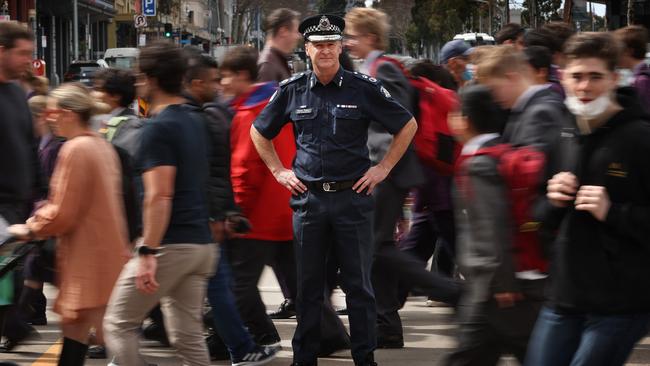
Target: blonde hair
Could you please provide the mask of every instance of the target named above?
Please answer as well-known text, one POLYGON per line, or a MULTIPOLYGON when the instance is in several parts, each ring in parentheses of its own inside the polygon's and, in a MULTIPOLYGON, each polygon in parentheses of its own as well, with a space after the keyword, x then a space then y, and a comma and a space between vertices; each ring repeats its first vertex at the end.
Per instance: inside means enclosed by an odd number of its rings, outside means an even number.
POLYGON ((45 95, 48 93, 49 87, 49 82, 48 78, 41 76, 35 76, 31 81, 31 85, 34 91, 37 95, 45 95))
POLYGON ((479 80, 502 77, 511 72, 522 73, 527 73, 529 65, 523 52, 519 51, 512 45, 500 45, 487 50, 481 56, 477 66, 477 76, 479 80))
POLYGON ((375 47, 380 50, 386 50, 389 45, 389 38, 390 26, 388 16, 383 11, 372 8, 367 8, 355 7, 348 12, 345 16, 345 21, 347 25, 350 25, 356 29, 359 33, 375 35, 376 39, 375 47))
POLYGON ((34 96, 28 100, 28 105, 34 119, 38 118, 42 113, 46 107, 47 103, 47 97, 43 95, 37 95, 35 96, 34 96))
POLYGON ((97 102, 96 99, 91 96, 90 91, 87 87, 80 83, 66 83, 53 90, 48 96, 56 101, 59 108, 70 110, 80 116, 84 124, 89 124, 90 118, 94 115, 102 112, 105 108, 104 103, 97 102))

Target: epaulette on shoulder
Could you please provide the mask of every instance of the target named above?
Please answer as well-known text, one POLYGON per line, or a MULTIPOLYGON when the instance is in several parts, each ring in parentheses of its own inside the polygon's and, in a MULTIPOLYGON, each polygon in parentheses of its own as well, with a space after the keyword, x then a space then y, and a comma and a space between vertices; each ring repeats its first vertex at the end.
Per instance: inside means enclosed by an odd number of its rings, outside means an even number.
POLYGON ((365 74, 356 71, 352 73, 354 74, 353 75, 360 79, 365 81, 376 85, 378 82, 378 80, 366 74, 365 74))
POLYGON ((285 86, 302 78, 307 74, 304 72, 297 74, 280 82, 279 85, 281 87, 285 86))

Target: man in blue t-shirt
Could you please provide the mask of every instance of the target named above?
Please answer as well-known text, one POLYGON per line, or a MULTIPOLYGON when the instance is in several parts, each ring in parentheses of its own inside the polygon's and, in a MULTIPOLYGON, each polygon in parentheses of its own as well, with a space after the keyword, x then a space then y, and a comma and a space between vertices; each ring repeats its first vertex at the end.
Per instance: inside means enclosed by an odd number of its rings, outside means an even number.
POLYGON ((170 43, 158 42, 142 49, 139 57, 138 92, 151 102, 151 119, 144 127, 141 144, 136 160, 142 171, 145 195, 143 207, 143 240, 136 250, 136 254, 125 267, 117 283, 107 310, 105 321, 106 343, 121 365, 136 365, 142 363, 138 351, 139 325, 153 307, 161 303, 170 341, 177 350, 184 364, 209 365, 210 361, 202 332, 202 308, 207 280, 214 273, 217 252, 211 236, 205 189, 208 175, 207 140, 204 124, 180 95, 186 65, 181 51, 170 43))

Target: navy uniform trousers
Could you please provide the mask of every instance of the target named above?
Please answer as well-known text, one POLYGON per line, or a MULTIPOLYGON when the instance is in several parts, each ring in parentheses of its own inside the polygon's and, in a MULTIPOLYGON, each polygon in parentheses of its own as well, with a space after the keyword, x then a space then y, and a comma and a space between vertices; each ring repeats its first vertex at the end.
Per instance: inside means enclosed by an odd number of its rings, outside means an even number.
POLYGON ((346 301, 349 314, 352 354, 355 363, 362 364, 372 360, 372 353, 376 346, 376 306, 371 281, 371 269, 374 251, 373 231, 374 202, 372 197, 349 189, 336 192, 327 192, 312 190, 291 198, 291 206, 294 211, 293 220, 298 286, 297 310, 298 316, 298 323, 293 340, 294 362, 310 365, 316 364, 320 345, 320 333, 327 273, 327 260, 332 244, 340 267, 342 284, 346 291, 346 301))

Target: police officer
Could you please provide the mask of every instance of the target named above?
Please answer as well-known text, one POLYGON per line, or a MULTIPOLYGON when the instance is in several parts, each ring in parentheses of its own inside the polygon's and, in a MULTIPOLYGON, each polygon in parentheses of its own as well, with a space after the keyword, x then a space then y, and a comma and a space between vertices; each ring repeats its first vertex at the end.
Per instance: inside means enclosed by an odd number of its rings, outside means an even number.
POLYGON ((294 366, 316 365, 319 346, 321 313, 323 305, 327 256, 333 244, 341 271, 343 284, 347 291, 347 305, 349 313, 353 359, 356 365, 375 365, 373 354, 376 344, 376 309, 374 295, 370 280, 374 247, 373 240, 373 226, 374 204, 371 193, 375 186, 384 180, 406 150, 417 129, 417 123, 410 113, 398 104, 376 79, 363 74, 345 71, 340 67, 339 56, 342 51, 341 33, 345 25, 343 18, 329 15, 318 15, 304 20, 298 28, 305 38, 307 55, 312 59, 313 71, 299 74, 282 82, 279 89, 251 128, 251 136, 260 155, 279 182, 292 192, 291 205, 294 211, 293 225, 298 275, 298 297, 297 302, 298 324, 293 340, 294 366), (367 145, 369 121, 376 121, 395 136, 383 160, 371 167, 367 145), (282 166, 271 141, 286 123, 293 123, 296 139, 297 153, 292 170, 282 166))

